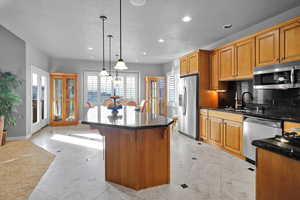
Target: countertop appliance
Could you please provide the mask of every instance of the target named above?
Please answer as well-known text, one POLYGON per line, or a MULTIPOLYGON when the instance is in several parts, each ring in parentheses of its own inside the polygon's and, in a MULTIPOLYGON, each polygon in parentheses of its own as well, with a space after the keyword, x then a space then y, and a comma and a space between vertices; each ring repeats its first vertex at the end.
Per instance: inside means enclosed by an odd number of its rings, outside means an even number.
POLYGON ((300 61, 292 61, 294 62, 289 62, 260 67, 256 67, 253 72, 254 76, 254 88, 257 89, 281 89, 300 88, 300 61))
POLYGON ((281 120, 273 120, 255 117, 249 117, 244 120, 243 124, 244 150, 243 148, 244 155, 248 161, 254 163, 256 159, 256 147, 252 145, 252 141, 255 140, 270 138, 274 137, 277 135, 282 135, 282 125, 281 120))
POLYGON ((199 76, 197 75, 186 75, 188 76, 183 76, 180 78, 179 85, 179 109, 178 130, 179 132, 192 138, 197 138, 198 128, 198 88, 199 76))

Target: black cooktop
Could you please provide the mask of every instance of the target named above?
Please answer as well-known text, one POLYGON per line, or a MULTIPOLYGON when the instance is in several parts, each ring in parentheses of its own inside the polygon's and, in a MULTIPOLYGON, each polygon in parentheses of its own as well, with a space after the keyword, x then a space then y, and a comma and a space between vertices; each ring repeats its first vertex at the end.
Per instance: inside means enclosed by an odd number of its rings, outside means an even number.
POLYGON ((296 160, 300 161, 300 136, 296 136, 290 137, 286 136, 282 135, 284 136, 277 136, 273 138, 270 138, 258 140, 254 140, 252 143, 254 146, 271 151, 285 156, 296 160))

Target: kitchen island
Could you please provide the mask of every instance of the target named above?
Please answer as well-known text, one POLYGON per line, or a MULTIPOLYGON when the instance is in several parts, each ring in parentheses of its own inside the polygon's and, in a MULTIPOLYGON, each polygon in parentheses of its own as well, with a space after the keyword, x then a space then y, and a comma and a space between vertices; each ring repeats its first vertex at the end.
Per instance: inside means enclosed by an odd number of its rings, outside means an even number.
POLYGON ((81 123, 88 124, 92 128, 98 129, 100 134, 105 136, 105 180, 114 183, 137 190, 169 183, 170 181, 170 136, 169 127, 173 122, 173 120, 154 114, 135 111, 135 107, 125 107, 118 112, 118 114, 112 114, 112 111, 102 106, 96 106, 85 110, 85 118, 81 123))

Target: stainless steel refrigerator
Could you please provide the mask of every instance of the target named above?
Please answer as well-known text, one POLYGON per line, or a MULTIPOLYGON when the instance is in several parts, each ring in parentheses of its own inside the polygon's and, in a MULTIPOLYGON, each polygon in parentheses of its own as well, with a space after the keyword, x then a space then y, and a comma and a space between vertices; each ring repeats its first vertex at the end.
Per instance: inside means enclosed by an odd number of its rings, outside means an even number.
POLYGON ((179 109, 178 130, 179 132, 192 138, 196 138, 198 133, 198 83, 199 79, 198 75, 188 75, 180 78, 179 85, 179 109))

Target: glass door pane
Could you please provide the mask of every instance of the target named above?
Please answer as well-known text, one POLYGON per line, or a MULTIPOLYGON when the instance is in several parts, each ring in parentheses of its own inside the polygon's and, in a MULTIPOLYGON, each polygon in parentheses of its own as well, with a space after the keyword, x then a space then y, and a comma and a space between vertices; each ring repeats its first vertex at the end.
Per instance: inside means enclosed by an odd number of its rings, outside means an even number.
POLYGON ((75 105, 73 100, 67 100, 66 103, 66 121, 71 121, 75 120, 75 105))
POLYGON ((38 106, 38 102, 39 104, 38 99, 39 95, 38 86, 38 75, 36 73, 32 73, 32 122, 33 124, 37 123, 39 118, 38 113, 39 113, 38 106))
POLYGON ((75 94, 75 80, 73 79, 67 79, 66 82, 66 101, 66 111, 65 120, 67 121, 71 121, 75 120, 75 106, 74 102, 75 94))
POLYGON ((55 80, 54 78, 53 86, 54 90, 53 97, 53 119, 54 121, 58 121, 62 120, 62 106, 63 102, 62 87, 63 82, 62 79, 56 78, 55 80))
POLYGON ((165 80, 159 80, 158 82, 159 98, 159 113, 160 115, 164 114, 164 108, 165 104, 164 106, 165 96, 165 80))
POLYGON ((41 119, 43 120, 47 118, 47 78, 44 76, 42 76, 41 79, 41 87, 40 96, 41 112, 41 119))

